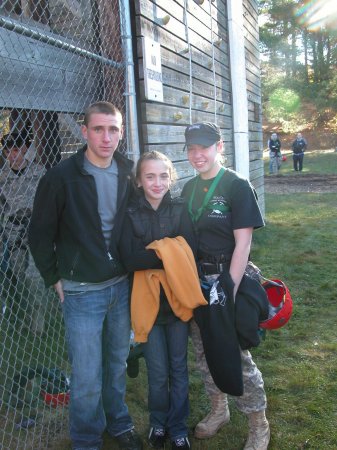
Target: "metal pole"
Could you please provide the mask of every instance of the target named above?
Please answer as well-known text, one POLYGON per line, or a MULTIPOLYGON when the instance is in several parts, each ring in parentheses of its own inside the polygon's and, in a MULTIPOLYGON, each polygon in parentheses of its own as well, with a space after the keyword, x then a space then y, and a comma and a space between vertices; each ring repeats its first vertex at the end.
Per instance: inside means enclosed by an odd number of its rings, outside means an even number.
POLYGON ((249 178, 249 148, 248 105, 247 90, 246 71, 245 48, 244 42, 243 19, 243 11, 242 0, 227 0, 228 24, 229 43, 230 59, 230 67, 232 91, 233 119, 234 140, 235 162, 235 170, 239 172, 243 175, 249 178))
POLYGON ((58 37, 57 38, 50 34, 39 32, 41 31, 34 30, 12 19, 0 17, 0 27, 4 28, 8 30, 35 40, 51 45, 51 46, 63 49, 67 51, 92 60, 94 60, 117 69, 121 69, 124 68, 124 64, 111 60, 100 55, 77 46, 67 42, 63 40, 58 37))
POLYGON ((126 82, 126 89, 125 93, 126 99, 127 145, 128 145, 127 152, 129 157, 135 161, 137 161, 140 153, 138 127, 137 113, 136 96, 134 70, 134 66, 132 46, 131 21, 129 2, 129 0, 119 0, 120 19, 122 26, 122 38, 125 54, 126 72, 125 70, 126 82))

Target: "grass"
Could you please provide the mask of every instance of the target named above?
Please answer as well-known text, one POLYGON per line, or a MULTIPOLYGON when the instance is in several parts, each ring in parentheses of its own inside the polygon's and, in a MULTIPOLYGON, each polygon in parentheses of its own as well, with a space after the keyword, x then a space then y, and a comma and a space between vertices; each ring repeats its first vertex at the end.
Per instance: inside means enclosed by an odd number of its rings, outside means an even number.
MULTIPOLYGON (((311 151, 307 151, 304 156, 303 171, 304 174, 309 174, 328 175, 337 173, 337 152, 330 150, 324 151, 316 150, 311 151)), ((298 175, 293 171, 292 152, 288 151, 282 151, 282 154, 287 156, 287 161, 282 163, 282 166, 279 175, 298 175)), ((264 173, 267 175, 269 172, 269 153, 265 151, 264 156, 264 173)))
POLYGON ((294 313, 288 325, 278 331, 268 332, 266 341, 253 353, 264 376, 269 403, 268 413, 273 431, 270 449, 300 449, 304 448, 327 449, 336 448, 337 438, 336 424, 337 412, 335 402, 337 387, 336 381, 337 341, 335 330, 336 293, 337 285, 334 260, 336 256, 337 228, 337 194, 314 194, 278 195, 266 194, 267 227, 256 233, 253 253, 254 259, 268 277, 279 276, 287 283, 294 301, 294 313))
MULTIPOLYGON (((271 426, 271 439, 269 450, 299 450, 306 449, 325 450, 337 448, 337 369, 336 297, 337 289, 336 266, 337 228, 337 194, 304 194, 288 195, 266 194, 266 228, 255 232, 252 259, 262 270, 265 276, 271 278, 281 278, 289 287, 294 303, 294 310, 291 320, 284 328, 267 332, 266 338, 257 349, 252 350, 253 357, 263 374, 268 401, 267 415, 271 426)), ((212 439, 205 441, 197 441, 191 438, 193 450, 238 450, 243 448, 247 433, 247 422, 245 417, 237 411, 231 399, 231 421, 212 439)), ((127 401, 137 429, 145 440, 148 426, 146 369, 142 359, 138 378, 128 380, 127 401)), ((195 368, 192 350, 189 353, 191 411, 189 421, 190 429, 210 410, 199 374, 195 368)), ((305 171, 324 174, 336 172, 337 154, 312 152, 305 155, 305 171)), ((69 439, 58 439, 52 449, 65 450, 70 449, 69 439)), ((114 441, 106 435, 103 450, 118 448, 114 441)))

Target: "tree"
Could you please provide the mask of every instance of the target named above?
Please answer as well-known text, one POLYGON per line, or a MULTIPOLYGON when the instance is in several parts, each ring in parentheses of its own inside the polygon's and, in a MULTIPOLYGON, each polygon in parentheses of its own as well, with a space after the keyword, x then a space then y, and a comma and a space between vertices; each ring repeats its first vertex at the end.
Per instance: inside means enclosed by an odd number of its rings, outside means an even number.
MULTIPOLYGON (((299 97, 304 103, 309 101, 315 104, 318 112, 316 117, 325 117, 328 109, 332 114, 337 114, 336 94, 337 90, 337 78, 335 74, 337 63, 337 33, 331 25, 337 23, 337 2, 330 0, 317 0, 317 2, 305 2, 293 0, 259 0, 260 14, 260 40, 262 57, 262 82, 264 107, 266 113, 275 115, 275 108, 272 103, 275 98, 292 99, 299 97), (323 12, 329 2, 330 13, 323 12)), ((292 116, 296 118, 296 113, 291 111, 292 116)), ((289 116, 284 120, 289 120, 289 116)))

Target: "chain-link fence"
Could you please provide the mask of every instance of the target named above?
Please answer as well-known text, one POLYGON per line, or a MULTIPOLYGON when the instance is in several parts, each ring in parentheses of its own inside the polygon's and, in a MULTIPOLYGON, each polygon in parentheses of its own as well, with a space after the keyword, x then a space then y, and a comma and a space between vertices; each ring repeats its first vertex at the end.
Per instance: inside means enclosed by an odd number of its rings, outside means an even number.
MULTIPOLYGON (((60 305, 53 291, 46 289, 34 265, 27 246, 27 231, 37 183, 44 172, 71 154, 83 144, 80 127, 83 110, 92 102, 98 100, 112 101, 126 115, 125 58, 121 12, 118 0, 3 0, 0 4, 0 136, 2 140, 2 150, 0 158, 0 193, 1 211, 0 234, 0 334, 1 338, 0 361, 0 449, 46 449, 50 440, 67 427, 67 406, 69 399, 68 367, 60 305)), ((124 150, 127 142, 122 142, 124 150)))

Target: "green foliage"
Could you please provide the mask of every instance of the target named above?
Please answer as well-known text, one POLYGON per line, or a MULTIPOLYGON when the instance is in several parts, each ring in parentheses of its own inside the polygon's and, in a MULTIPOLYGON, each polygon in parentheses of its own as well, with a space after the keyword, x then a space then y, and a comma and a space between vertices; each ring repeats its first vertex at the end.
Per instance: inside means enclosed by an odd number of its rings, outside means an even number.
POLYGON ((311 22, 322 6, 319 2, 315 8, 315 2, 303 2, 291 0, 259 0, 260 14, 260 45, 262 53, 262 77, 263 111, 266 119, 280 124, 279 129, 285 132, 292 132, 299 128, 314 128, 328 122, 337 114, 337 77, 335 69, 337 62, 337 34, 335 28, 329 25, 333 24, 332 17, 337 13, 337 9, 331 11, 331 17, 325 16, 325 21, 315 25, 311 22), (297 108, 290 110, 281 103, 281 108, 274 107, 274 99, 269 98, 274 94, 275 89, 293 90, 299 97, 300 101, 297 108), (317 112, 305 123, 305 113, 300 106, 308 102, 312 103, 312 109, 317 112))
POLYGON ((273 91, 270 95, 269 100, 266 106, 265 111, 266 117, 272 122, 278 122, 282 123, 283 127, 283 131, 288 132, 293 132, 299 128, 299 124, 296 119, 301 105, 301 101, 299 96, 294 90, 285 88, 278 88, 273 91))

